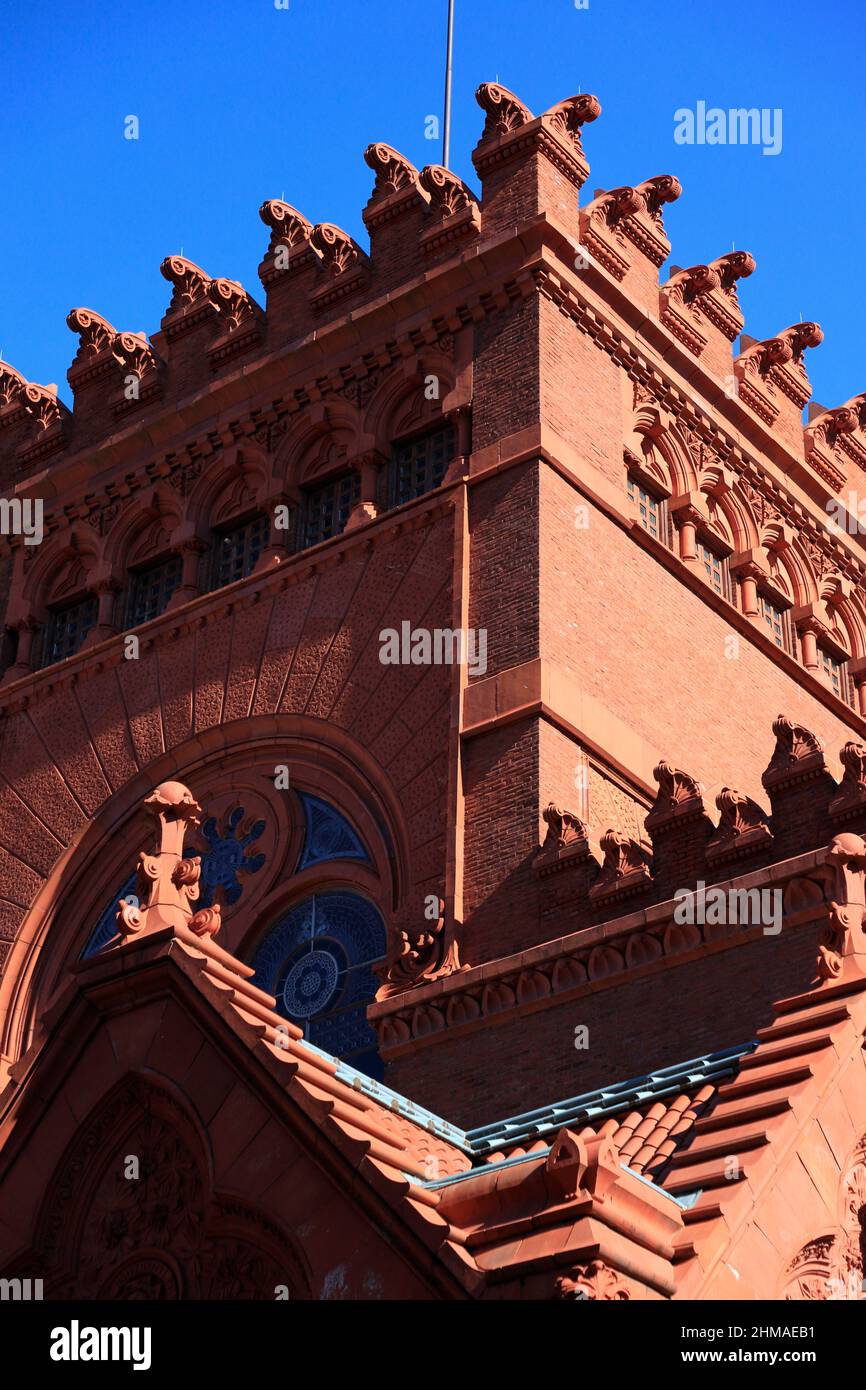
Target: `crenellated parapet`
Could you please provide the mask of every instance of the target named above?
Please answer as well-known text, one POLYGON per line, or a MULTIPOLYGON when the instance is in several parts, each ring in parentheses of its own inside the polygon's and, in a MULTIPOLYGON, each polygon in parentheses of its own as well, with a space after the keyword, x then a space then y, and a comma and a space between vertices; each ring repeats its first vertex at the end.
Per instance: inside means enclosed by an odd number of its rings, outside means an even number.
POLYGON ((70 311, 66 324, 79 338, 79 348, 66 376, 75 396, 75 421, 78 428, 86 417, 91 430, 103 427, 105 421, 161 394, 161 372, 164 365, 144 334, 120 333, 104 317, 84 307, 70 311))
POLYGON ((419 185, 428 196, 429 204, 421 239, 421 252, 426 255, 479 235, 481 224, 481 207, 471 189, 456 175, 442 165, 426 165, 419 175, 419 185))
POLYGON ((804 428, 804 446, 807 463, 836 491, 841 487, 852 464, 866 472, 866 393, 861 393, 839 407, 818 413, 804 428))
POLYGON ((261 340, 264 324, 262 310, 239 282, 225 278, 213 278, 191 261, 181 256, 168 256, 162 263, 160 269, 163 276, 173 287, 171 300, 160 327, 169 344, 206 324, 208 332, 207 354, 213 369, 252 346, 261 340))
POLYGON ((364 160, 376 175, 373 191, 363 214, 365 225, 371 230, 415 207, 423 206, 426 197, 420 192, 418 171, 403 155, 385 143, 377 142, 369 145, 364 152, 364 160))
POLYGON ((744 323, 736 291, 737 281, 751 274, 755 267, 754 259, 747 252, 731 252, 710 263, 674 271, 667 283, 660 288, 660 319, 694 356, 700 356, 706 348, 713 329, 730 344, 741 331, 744 323))
POLYGON ((360 289, 366 282, 369 272, 369 257, 347 232, 332 223, 319 223, 313 229, 310 239, 311 245, 320 257, 320 284, 311 297, 312 306, 321 311, 360 289))
POLYGON ((635 186, 623 186, 609 191, 597 190, 595 196, 579 213, 579 239, 585 255, 590 261, 604 267, 635 301, 648 312, 658 312, 658 268, 669 255, 671 247, 665 232, 662 209, 680 196, 682 190, 679 181, 672 175, 663 175, 646 180, 635 186))
POLYGON ((734 373, 738 383, 740 399, 752 408, 769 426, 775 423, 785 402, 793 406, 798 425, 800 412, 812 396, 803 358, 806 349, 818 346, 823 340, 823 332, 815 322, 803 322, 789 327, 775 337, 750 344, 734 360, 734 373))

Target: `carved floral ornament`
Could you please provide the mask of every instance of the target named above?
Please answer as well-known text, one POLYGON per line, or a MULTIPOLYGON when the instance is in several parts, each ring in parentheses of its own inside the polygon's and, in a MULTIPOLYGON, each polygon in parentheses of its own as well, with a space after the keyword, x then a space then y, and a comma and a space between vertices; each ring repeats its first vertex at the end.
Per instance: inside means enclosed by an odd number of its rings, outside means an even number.
POLYGON ((782 1297, 788 1300, 807 1300, 830 1301, 847 1300, 862 1301, 866 1295, 864 1252, 866 1248, 866 1139, 861 1139, 850 1158, 840 1179, 837 1196, 838 1223, 834 1229, 807 1241, 788 1264, 782 1279, 782 1297))

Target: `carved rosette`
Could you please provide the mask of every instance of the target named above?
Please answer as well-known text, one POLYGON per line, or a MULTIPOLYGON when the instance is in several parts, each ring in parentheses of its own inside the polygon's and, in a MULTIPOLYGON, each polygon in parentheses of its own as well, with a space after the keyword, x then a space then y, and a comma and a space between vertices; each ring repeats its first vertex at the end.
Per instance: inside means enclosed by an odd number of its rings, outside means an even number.
POLYGON ((67 325, 79 338, 79 346, 70 371, 70 384, 76 385, 87 372, 94 359, 105 353, 108 357, 108 367, 114 364, 109 355, 117 336, 117 331, 105 318, 91 310, 84 308, 72 309, 66 318, 67 325))
POLYGON ((24 377, 8 363, 0 360, 0 411, 20 405, 24 389, 28 383, 24 377))
POLYGON ((404 192, 416 190, 418 180, 418 172, 408 159, 388 145, 380 142, 374 142, 367 147, 364 153, 365 162, 374 172, 376 176, 374 187, 373 202, 404 192))

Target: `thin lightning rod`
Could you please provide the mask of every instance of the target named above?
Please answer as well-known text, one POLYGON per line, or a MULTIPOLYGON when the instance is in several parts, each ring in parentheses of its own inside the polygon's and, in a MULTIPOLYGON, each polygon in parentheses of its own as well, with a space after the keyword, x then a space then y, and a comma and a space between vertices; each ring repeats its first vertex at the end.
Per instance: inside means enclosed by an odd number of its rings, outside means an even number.
POLYGON ((450 149, 452 71, 454 4, 454 0, 448 0, 448 12, 445 91, 443 133, 443 155, 442 162, 444 167, 449 167, 450 149))

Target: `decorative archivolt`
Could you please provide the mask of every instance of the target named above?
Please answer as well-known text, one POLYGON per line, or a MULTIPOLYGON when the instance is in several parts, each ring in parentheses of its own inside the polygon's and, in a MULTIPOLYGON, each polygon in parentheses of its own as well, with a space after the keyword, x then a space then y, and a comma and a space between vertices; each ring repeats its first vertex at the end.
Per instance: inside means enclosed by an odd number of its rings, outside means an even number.
POLYGON ((270 479, 270 460, 266 452, 253 442, 246 442, 228 449, 203 471, 189 495, 184 518, 188 529, 205 535, 211 527, 222 524, 261 504, 270 479))
POLYGON ((38 549, 40 553, 25 574, 22 596, 32 618, 37 621, 42 621, 49 606, 72 598, 88 589, 98 566, 98 550, 96 540, 81 523, 75 523, 71 528, 51 535, 38 549))
POLYGON ((122 510, 106 534, 102 556, 103 566, 108 573, 123 574, 130 565, 152 557, 171 547, 173 535, 183 519, 182 503, 174 491, 164 482, 157 485, 138 495, 126 509, 122 510))

